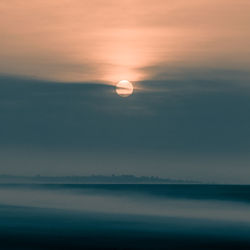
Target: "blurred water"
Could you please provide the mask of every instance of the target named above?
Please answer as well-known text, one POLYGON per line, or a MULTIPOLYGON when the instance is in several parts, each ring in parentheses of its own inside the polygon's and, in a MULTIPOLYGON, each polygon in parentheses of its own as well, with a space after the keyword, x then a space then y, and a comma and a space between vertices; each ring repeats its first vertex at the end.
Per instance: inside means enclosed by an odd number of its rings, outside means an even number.
MULTIPOLYGON (((206 249, 205 242, 214 242, 213 248, 224 249, 229 249, 235 245, 235 249, 244 249, 250 246, 250 186, 222 185, 86 185, 40 184, 26 185, 2 184, 0 188, 0 227, 2 234, 2 242, 6 242, 9 237, 30 238, 34 240, 32 247, 38 248, 41 244, 41 238, 35 240, 38 235, 45 234, 44 238, 55 240, 55 234, 70 237, 67 243, 72 244, 73 237, 82 237, 82 231, 86 237, 85 242, 88 246, 100 249, 104 247, 112 248, 115 241, 115 247, 121 247, 120 243, 125 239, 133 239, 139 244, 133 244, 125 247, 125 249, 146 248, 152 245, 152 250, 157 244, 157 248, 165 248, 167 243, 171 242, 171 248, 184 249, 197 247, 197 242, 203 242, 199 249, 206 249), (91 237, 102 239, 110 238, 109 243, 93 244, 91 237), (150 241, 146 246, 133 238, 139 236, 150 241), (187 244, 186 248, 178 245, 180 239, 187 244), (119 235, 112 237, 118 231, 119 235)), ((75 247, 82 246, 83 242, 78 242, 75 247)), ((10 243, 5 243, 5 248, 8 248, 10 243)), ((63 247, 58 242, 60 250, 63 247)), ((71 244, 69 248, 75 248, 71 244)), ((57 246, 53 245, 53 250, 57 246)), ((25 247, 29 246, 28 242, 25 247)), ((50 245, 45 247, 48 249, 50 245)))

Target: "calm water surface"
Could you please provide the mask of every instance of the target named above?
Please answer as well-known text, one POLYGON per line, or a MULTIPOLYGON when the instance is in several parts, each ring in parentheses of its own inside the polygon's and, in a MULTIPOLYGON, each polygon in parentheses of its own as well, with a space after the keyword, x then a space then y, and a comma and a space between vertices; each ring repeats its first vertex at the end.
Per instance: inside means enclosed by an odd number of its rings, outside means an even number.
POLYGON ((105 185, 45 184, 1 184, 0 189, 0 249, 250 249, 250 186, 242 185, 134 185, 105 185))

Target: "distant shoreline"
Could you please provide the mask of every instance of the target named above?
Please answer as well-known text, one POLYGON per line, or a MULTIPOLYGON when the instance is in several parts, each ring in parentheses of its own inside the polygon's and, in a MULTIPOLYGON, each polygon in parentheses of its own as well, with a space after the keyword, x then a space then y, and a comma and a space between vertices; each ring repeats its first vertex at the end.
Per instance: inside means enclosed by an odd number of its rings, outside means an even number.
POLYGON ((39 175, 31 176, 24 176, 4 175, 0 175, 0 184, 59 184, 201 184, 201 182, 190 180, 182 180, 176 179, 162 178, 154 176, 145 176, 123 175, 100 175, 78 176, 43 176, 39 175))

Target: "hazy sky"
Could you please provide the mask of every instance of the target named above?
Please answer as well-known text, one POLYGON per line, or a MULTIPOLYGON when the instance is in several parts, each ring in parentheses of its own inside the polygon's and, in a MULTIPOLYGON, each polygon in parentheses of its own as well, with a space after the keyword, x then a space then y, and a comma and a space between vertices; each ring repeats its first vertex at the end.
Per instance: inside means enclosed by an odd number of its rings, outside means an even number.
POLYGON ((90 1, 80 0, 1 0, 0 6, 0 173, 25 174, 51 174, 55 175, 74 174, 123 174, 156 175, 164 177, 183 178, 235 182, 249 182, 250 168, 250 48, 250 2, 246 0, 193 0, 187 1, 153 0, 94 0, 90 1), (115 83, 123 79, 131 80, 136 88, 134 94, 126 99, 116 95, 114 87, 115 83))
POLYGON ((29 0, 25 1, 15 0, 1 0, 0 5, 0 12, 1 20, 0 25, 1 43, 0 54, 1 58, 0 67, 1 73, 24 75, 48 79, 54 79, 64 81, 102 81, 106 83, 115 82, 121 79, 140 80, 155 79, 155 75, 164 74, 161 78, 165 79, 171 73, 171 69, 190 69, 218 67, 242 70, 249 69, 250 60, 249 56, 250 22, 250 2, 246 0, 153 0, 94 0, 90 1, 78 0, 29 0))

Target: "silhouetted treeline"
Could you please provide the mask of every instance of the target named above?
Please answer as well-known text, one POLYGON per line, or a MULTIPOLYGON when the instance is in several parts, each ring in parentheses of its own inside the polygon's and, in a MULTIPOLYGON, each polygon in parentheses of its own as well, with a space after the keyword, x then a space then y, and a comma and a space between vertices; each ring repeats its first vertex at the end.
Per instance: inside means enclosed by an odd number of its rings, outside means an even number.
POLYGON ((163 178, 152 176, 140 176, 140 177, 132 175, 112 175, 108 176, 104 175, 77 176, 42 176, 38 175, 32 176, 20 176, 4 175, 0 175, 0 183, 57 183, 68 184, 66 183, 73 184, 172 184, 199 183, 194 181, 188 180, 183 180, 163 178))

